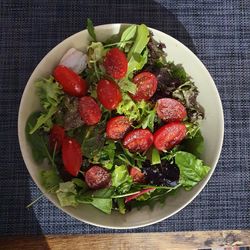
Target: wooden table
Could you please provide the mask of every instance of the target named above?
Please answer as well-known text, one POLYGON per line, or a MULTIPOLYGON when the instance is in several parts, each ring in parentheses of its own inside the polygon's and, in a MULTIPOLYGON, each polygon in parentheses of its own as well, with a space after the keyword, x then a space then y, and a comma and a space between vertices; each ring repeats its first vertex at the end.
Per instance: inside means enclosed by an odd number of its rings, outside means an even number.
POLYGON ((17 249, 26 250, 32 249, 37 250, 43 249, 68 250, 82 249, 93 250, 134 250, 181 250, 198 249, 207 250, 211 249, 242 250, 250 250, 250 240, 250 230, 234 230, 230 231, 209 231, 158 233, 143 233, 121 234, 106 234, 84 235, 64 235, 32 236, 4 237, 0 237, 0 249, 8 250, 9 249, 13 250, 17 249))

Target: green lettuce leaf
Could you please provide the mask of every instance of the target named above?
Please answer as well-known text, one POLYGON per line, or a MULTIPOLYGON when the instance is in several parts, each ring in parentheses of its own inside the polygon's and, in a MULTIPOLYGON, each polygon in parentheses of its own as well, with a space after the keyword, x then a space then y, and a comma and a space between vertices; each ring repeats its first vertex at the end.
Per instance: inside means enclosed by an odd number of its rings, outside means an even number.
POLYGON ((153 131, 154 127, 154 122, 156 115, 155 110, 153 105, 149 102, 142 101, 138 102, 133 101, 131 97, 127 94, 123 92, 123 98, 121 102, 119 104, 116 110, 118 114, 122 114, 126 116, 130 121, 134 121, 138 124, 135 125, 136 128, 140 128, 140 127, 144 128, 148 127, 149 128, 153 131))
POLYGON ((36 123, 30 131, 29 133, 32 134, 38 129, 42 126, 47 132, 51 128, 53 124, 51 120, 53 115, 55 114, 58 109, 58 105, 61 103, 64 94, 61 88, 58 83, 54 81, 53 77, 51 77, 47 79, 42 79, 34 83, 37 89, 37 93, 40 99, 40 102, 43 109, 41 114, 38 118, 36 123))
POLYGON ((196 185, 207 175, 210 170, 209 166, 204 165, 202 160, 195 158, 197 157, 192 154, 187 152, 182 151, 178 151, 175 155, 175 162, 179 168, 180 170, 180 179, 179 181, 182 186, 187 190, 189 190, 196 185))
POLYGON ((77 193, 76 188, 74 183, 70 181, 62 183, 59 184, 59 188, 56 192, 57 196, 61 206, 71 206, 75 207, 79 204, 76 198, 77 193))
POLYGON ((60 177, 55 169, 51 169, 49 170, 45 170, 41 171, 41 181, 43 186, 45 187, 47 191, 54 192, 58 189, 59 183, 61 182, 61 178, 60 177))
POLYGON ((177 89, 173 91, 172 96, 177 99, 181 101, 187 109, 188 121, 192 123, 202 119, 204 118, 204 108, 198 103, 196 99, 199 92, 193 81, 188 80, 177 88, 177 89))

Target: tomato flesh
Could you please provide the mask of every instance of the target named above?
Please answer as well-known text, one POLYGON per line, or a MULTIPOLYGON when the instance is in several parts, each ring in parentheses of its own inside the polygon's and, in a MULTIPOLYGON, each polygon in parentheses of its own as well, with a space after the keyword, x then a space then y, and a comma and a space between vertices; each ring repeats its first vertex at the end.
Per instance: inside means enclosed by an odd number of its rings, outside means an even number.
POLYGON ((73 71, 65 66, 61 65, 59 65, 54 69, 53 74, 53 75, 55 79, 62 87, 64 92, 72 96, 81 97, 87 94, 87 85, 86 81, 73 71))
POLYGON ((116 108, 122 99, 122 95, 119 87, 116 83, 110 80, 103 79, 99 81, 97 87, 97 96, 99 100, 104 107, 109 110, 112 110, 116 108))
POLYGON ((178 144, 185 138, 186 134, 186 126, 183 124, 179 122, 172 122, 163 126, 157 130, 154 134, 154 144, 157 149, 161 151, 165 151, 170 149, 174 147, 174 146, 178 144))
POLYGON ((153 136, 151 132, 147 129, 135 129, 127 134, 124 139, 123 142, 123 146, 132 152, 138 152, 142 153, 147 151, 149 149, 153 142, 153 136))
POLYGON ((186 108, 178 101, 174 99, 168 98, 163 98, 156 101, 156 110, 158 117, 162 120, 167 123, 175 121, 182 121, 187 115, 186 108))
POLYGON ((111 139, 116 140, 122 139, 131 126, 131 123, 127 117, 123 116, 118 116, 110 119, 107 123, 106 129, 106 133, 107 137, 111 139))
POLYGON ((129 173, 133 180, 133 182, 140 183, 144 183, 145 181, 144 174, 140 171, 141 170, 135 167, 131 167, 129 173))
POLYGON ((137 101, 148 100, 153 96, 156 91, 158 82, 156 76, 151 73, 146 71, 138 74, 133 78, 133 82, 137 85, 137 90, 135 94, 136 95, 131 95, 133 99, 133 100, 137 101))
POLYGON ((82 162, 82 157, 81 146, 75 139, 67 137, 65 137, 63 141, 62 148, 62 157, 65 170, 73 176, 77 176, 79 172, 82 162))
POLYGON ((57 151, 61 148, 65 134, 65 132, 64 128, 56 124, 55 124, 50 131, 49 136, 49 143, 51 150, 55 151, 53 150, 55 149, 57 151))
POLYGON ((88 96, 84 96, 79 99, 79 104, 78 102, 79 107, 79 111, 82 121, 88 125, 94 125, 98 123, 100 121, 101 117, 101 111, 98 105, 94 99, 92 97, 88 96))
POLYGON ((125 77, 128 67, 128 62, 126 56, 122 51, 117 48, 111 48, 107 53, 104 59, 103 65, 107 73, 115 79, 120 79, 124 77, 125 77))

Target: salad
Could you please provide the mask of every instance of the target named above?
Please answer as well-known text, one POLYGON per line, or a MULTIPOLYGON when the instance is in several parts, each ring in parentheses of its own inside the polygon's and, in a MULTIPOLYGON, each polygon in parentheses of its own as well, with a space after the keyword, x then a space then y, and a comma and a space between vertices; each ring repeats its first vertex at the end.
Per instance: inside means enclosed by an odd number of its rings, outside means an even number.
POLYGON ((105 42, 98 42, 92 22, 89 18, 86 25, 91 39, 85 53, 74 48, 69 49, 55 68, 51 76, 45 76, 34 83, 41 106, 41 110, 30 115, 26 124, 26 135, 31 147, 34 160, 41 165, 41 181, 47 192, 53 193, 57 196, 61 206, 71 206, 75 207, 81 204, 89 204, 109 215, 114 210, 124 214, 135 207, 161 205, 167 195, 176 193, 180 189, 190 190, 202 180, 210 171, 210 167, 205 165, 200 158, 203 148, 204 141, 200 130, 200 123, 204 117, 204 110, 197 100, 198 90, 191 78, 185 71, 183 67, 167 60, 165 49, 167 45, 155 40, 152 33, 145 24, 128 26, 121 34, 111 37, 105 42))

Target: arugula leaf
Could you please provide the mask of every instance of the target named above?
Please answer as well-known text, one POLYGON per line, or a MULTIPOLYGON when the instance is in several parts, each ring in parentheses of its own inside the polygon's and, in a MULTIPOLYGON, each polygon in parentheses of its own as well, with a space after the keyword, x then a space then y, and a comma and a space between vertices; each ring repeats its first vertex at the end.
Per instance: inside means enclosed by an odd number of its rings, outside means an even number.
POLYGON ((119 211, 121 214, 125 214, 126 213, 126 209, 125 205, 124 198, 118 198, 116 199, 119 211))
POLYGON ((200 130, 198 130, 195 135, 194 137, 190 138, 184 140, 180 146, 180 147, 182 151, 186 151, 193 154, 197 157, 200 157, 201 153, 202 154, 204 147, 204 139, 202 135, 200 130))
POLYGON ((177 145, 169 151, 165 152, 164 156, 160 159, 162 160, 166 160, 170 162, 170 163, 174 163, 174 158, 176 154, 180 149, 180 145, 177 145))
POLYGON ((105 144, 101 151, 98 152, 93 158, 93 163, 98 163, 103 164, 101 165, 110 170, 113 166, 113 164, 115 156, 116 146, 114 142, 115 141, 106 141, 106 146, 105 144))
POLYGON ((32 134, 38 129, 41 127, 43 127, 45 131, 49 131, 53 124, 51 120, 52 116, 57 112, 58 106, 62 100, 64 94, 61 88, 57 82, 54 82, 54 78, 52 76, 47 79, 42 79, 34 83, 37 89, 38 97, 39 95, 41 105, 43 108, 42 114, 40 116, 37 120, 37 122, 30 131, 29 133, 32 134))
POLYGON ((122 164, 125 164, 131 166, 139 166, 137 167, 142 168, 142 163, 146 160, 146 156, 139 153, 134 153, 134 154, 130 152, 126 149, 121 146, 122 150, 123 151, 116 154, 116 158, 120 160, 122 164))
POLYGON ((107 214, 111 214, 112 206, 112 199, 110 198, 111 199, 96 198, 92 198, 91 204, 95 207, 107 214))
POLYGON ((50 190, 50 192, 55 192, 57 189, 61 180, 60 176, 58 174, 55 169, 51 169, 49 170, 45 170, 41 171, 40 178, 41 176, 41 181, 42 185, 46 188, 47 191, 50 190))
POLYGON ((186 137, 191 139, 191 138, 195 137, 196 133, 200 130, 200 126, 198 122, 188 123, 187 121, 185 124, 187 131, 187 135, 186 137))
POLYGON ((79 196, 77 199, 77 202, 85 204, 89 204, 93 205, 93 206, 107 214, 111 214, 112 208, 112 198, 92 198, 83 196, 79 196))
POLYGON ((92 20, 89 18, 87 18, 87 29, 90 36, 91 36, 94 41, 98 41, 97 40, 93 24, 92 20))
POLYGON ((59 184, 59 188, 56 192, 57 196, 61 206, 71 206, 75 207, 79 204, 76 198, 77 193, 74 182, 69 181, 67 182, 61 183, 59 184))
POLYGON ((180 170, 180 181, 179 181, 186 190, 189 190, 196 185, 207 175, 210 170, 209 166, 204 165, 202 160, 198 159, 192 154, 187 152, 181 151, 180 151, 176 153, 175 158, 175 162, 179 168, 180 170))
POLYGON ((40 115, 40 113, 39 112, 35 112, 30 115, 26 123, 25 134, 26 132, 26 137, 31 146, 32 153, 33 157, 36 162, 40 163, 46 158, 48 158, 48 151, 44 136, 42 135, 41 131, 38 130, 33 133, 32 135, 29 133, 31 129, 32 127, 33 129, 35 122, 36 124, 37 119, 40 115))
POLYGON ((121 37, 120 42, 122 42, 119 47, 122 49, 123 48, 125 48, 126 44, 126 43, 122 41, 128 41, 133 39, 136 33, 137 29, 137 25, 132 25, 130 26, 123 32, 121 37))
POLYGON ((81 146, 83 155, 91 159, 101 151, 103 147, 105 142, 105 138, 104 136, 106 124, 106 120, 103 120, 94 126, 89 126, 85 127, 85 131, 84 131, 82 144, 81 146))

